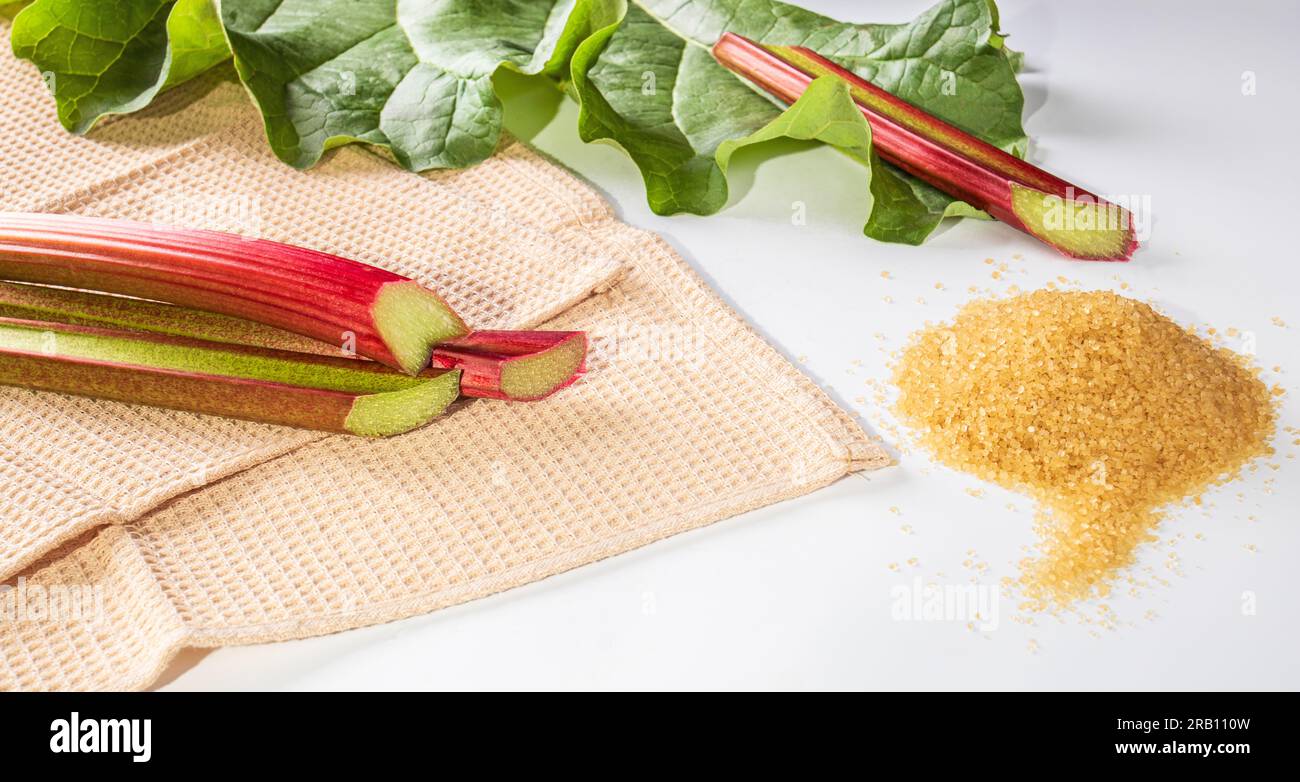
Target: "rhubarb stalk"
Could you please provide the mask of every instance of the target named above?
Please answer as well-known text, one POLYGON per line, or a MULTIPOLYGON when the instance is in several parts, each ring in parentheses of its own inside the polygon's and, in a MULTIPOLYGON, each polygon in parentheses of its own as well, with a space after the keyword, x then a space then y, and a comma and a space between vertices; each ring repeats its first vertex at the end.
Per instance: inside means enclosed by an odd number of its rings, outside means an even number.
MULTIPOLYGON (((0 282, 0 316, 135 330, 214 341, 315 353, 339 350, 279 329, 232 317, 157 302, 37 285, 0 282)), ((465 396, 520 401, 535 401, 572 384, 584 372, 587 344, 584 332, 562 331, 503 331, 481 330, 434 347, 433 364, 463 370, 462 392, 465 396)))
POLYGON ((274 327, 234 317, 157 302, 70 289, 0 281, 0 317, 145 331, 223 342, 325 355, 346 355, 337 344, 331 345, 274 327))
POLYGON ((851 96, 871 127, 873 144, 882 158, 950 195, 983 210, 999 220, 1032 235, 1071 258, 1098 260, 1128 260, 1137 245, 1132 216, 1128 211, 1005 152, 891 94, 804 47, 763 45, 731 33, 725 33, 713 47, 713 54, 719 63, 786 103, 794 103, 815 77, 830 76, 848 83, 851 96))
POLYGON ((458 397, 459 371, 434 368, 414 377, 373 362, 211 342, 181 337, 0 317, 0 384, 10 385, 328 431, 374 436, 398 434, 429 422, 458 397))
POLYGON ((562 331, 485 331, 474 331, 467 336, 438 345, 434 350, 433 363, 462 371, 461 392, 467 396, 518 401, 536 401, 574 383, 585 371, 587 341, 584 332, 562 331))
POLYGON ((317 251, 222 233, 68 215, 0 213, 0 279, 73 287, 123 294, 256 321, 335 345, 354 342, 356 353, 414 375, 428 366, 433 345, 468 334, 467 326, 436 293, 405 277, 369 265, 317 251))

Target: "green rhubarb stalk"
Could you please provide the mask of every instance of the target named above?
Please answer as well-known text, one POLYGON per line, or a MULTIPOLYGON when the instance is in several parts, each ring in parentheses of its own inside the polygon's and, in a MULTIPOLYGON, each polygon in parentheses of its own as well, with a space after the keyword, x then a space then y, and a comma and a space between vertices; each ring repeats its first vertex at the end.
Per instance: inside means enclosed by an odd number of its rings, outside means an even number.
POLYGON ((78 325, 89 325, 158 333, 222 342, 324 355, 346 355, 338 345, 331 345, 274 327, 239 318, 157 302, 71 289, 0 281, 0 317, 47 321, 78 325))
POLYGON ((443 412, 459 396, 459 370, 433 369, 414 377, 373 362, 115 329, 0 317, 0 384, 73 394, 312 429, 368 436, 394 435, 421 426, 443 412))
MULTIPOLYGON (((339 349, 266 325, 227 316, 150 301, 39 285, 0 282, 0 317, 7 317, 129 329, 222 342, 323 354, 336 353, 339 349)), ((480 330, 433 347, 433 365, 462 370, 461 391, 463 396, 519 401, 536 401, 574 383, 584 372, 588 341, 582 331, 514 331, 480 330)))

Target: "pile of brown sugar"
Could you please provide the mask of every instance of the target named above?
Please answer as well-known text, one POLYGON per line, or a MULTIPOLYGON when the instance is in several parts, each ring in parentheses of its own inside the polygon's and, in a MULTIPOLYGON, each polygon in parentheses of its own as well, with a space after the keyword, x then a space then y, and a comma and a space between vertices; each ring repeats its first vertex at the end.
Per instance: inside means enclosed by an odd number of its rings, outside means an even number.
POLYGON ((1208 486, 1231 479, 1250 459, 1267 454, 1276 418, 1273 394, 1239 355, 1213 345, 1143 303, 1108 292, 1040 290, 1004 299, 980 300, 965 305, 950 324, 931 325, 913 335, 894 368, 893 381, 900 391, 895 412, 918 433, 920 444, 947 465, 1030 495, 1038 502, 1039 555, 1024 561, 1019 585, 1035 609, 1108 593, 1110 577, 1133 561, 1136 546, 1153 538, 1162 506, 1200 494, 1208 486))

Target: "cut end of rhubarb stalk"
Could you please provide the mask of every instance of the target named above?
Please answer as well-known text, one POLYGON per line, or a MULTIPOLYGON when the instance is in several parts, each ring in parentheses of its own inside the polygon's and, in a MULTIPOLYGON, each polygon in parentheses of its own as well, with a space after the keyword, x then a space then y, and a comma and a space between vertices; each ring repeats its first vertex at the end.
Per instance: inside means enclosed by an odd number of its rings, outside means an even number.
POLYGON ((584 332, 542 331, 474 331, 467 336, 435 347, 433 357, 434 364, 462 370, 461 392, 464 396, 519 401, 533 401, 541 399, 573 383, 585 370, 587 340, 584 332))
POLYGON ((378 363, 96 327, 0 318, 0 384, 5 384, 305 428, 373 436, 395 435, 424 424, 442 412, 459 395, 459 371, 434 370, 412 377, 378 363))
POLYGON ((1115 204, 1088 196, 1078 199, 1071 199, 1011 182, 1012 210, 1028 232, 1072 258, 1087 260, 1128 261, 1138 245, 1133 226, 1131 213, 1115 204))
POLYGON ((435 345, 468 335, 469 329, 456 313, 436 294, 415 282, 390 282, 379 290, 372 309, 373 317, 377 330, 401 369, 414 375, 429 365, 431 354, 435 345))
POLYGON ((525 400, 540 399, 575 381, 580 367, 584 365, 587 349, 585 335, 578 333, 553 347, 536 354, 522 356, 506 360, 501 375, 501 391, 510 399, 525 400))
POLYGON ((458 370, 425 372, 409 388, 358 396, 344 422, 346 432, 362 436, 379 437, 403 433, 419 427, 440 415, 460 394, 458 370))

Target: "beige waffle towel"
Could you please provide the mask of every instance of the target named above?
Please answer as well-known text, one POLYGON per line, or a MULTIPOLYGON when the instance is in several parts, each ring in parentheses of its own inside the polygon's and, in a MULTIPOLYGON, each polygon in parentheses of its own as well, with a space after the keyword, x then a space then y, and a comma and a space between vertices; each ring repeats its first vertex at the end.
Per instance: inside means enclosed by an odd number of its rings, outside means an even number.
POLYGON ((108 124, 82 140, 59 130, 33 68, 0 55, 0 171, 0 208, 75 212, 235 230, 302 244, 381 265, 431 283, 476 326, 586 328, 593 336, 591 371, 584 382, 541 404, 464 404, 431 426, 398 438, 371 441, 13 389, 0 389, 0 579, 0 689, 140 688, 150 685, 179 648, 284 640, 402 618, 516 586, 756 507, 811 491, 855 470, 881 466, 889 460, 855 423, 735 316, 659 238, 622 224, 587 186, 519 143, 507 143, 492 160, 466 171, 415 177, 358 148, 343 149, 310 174, 291 170, 271 158, 243 93, 220 72, 173 92, 145 113, 108 124), (74 611, 67 596, 95 598, 74 611))

